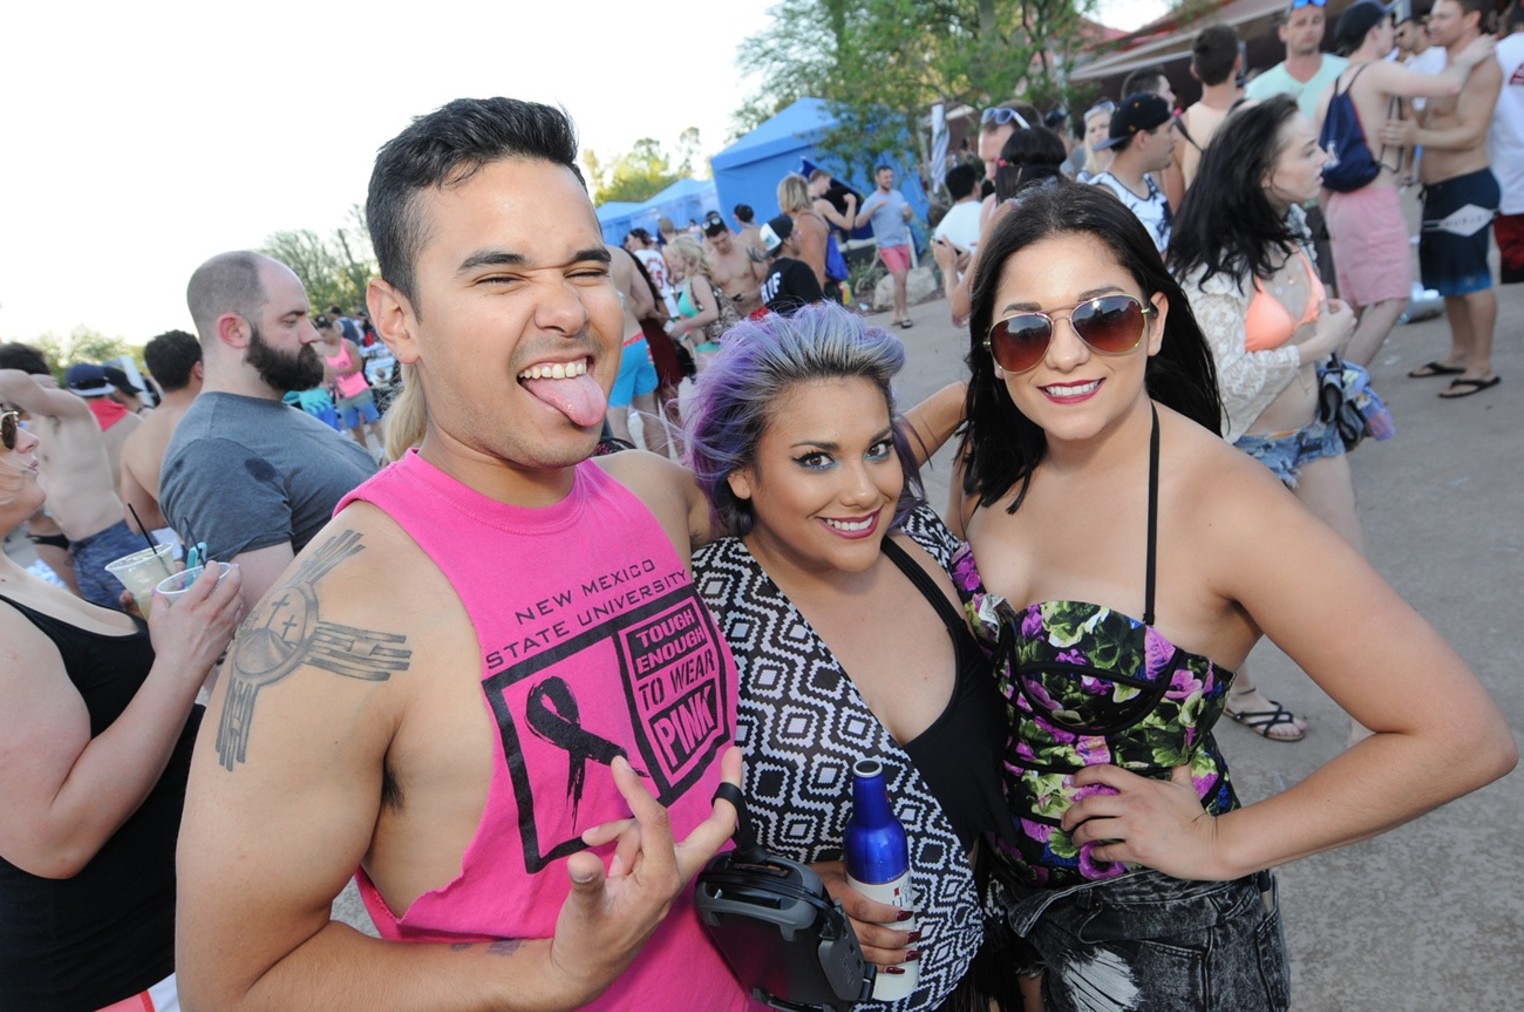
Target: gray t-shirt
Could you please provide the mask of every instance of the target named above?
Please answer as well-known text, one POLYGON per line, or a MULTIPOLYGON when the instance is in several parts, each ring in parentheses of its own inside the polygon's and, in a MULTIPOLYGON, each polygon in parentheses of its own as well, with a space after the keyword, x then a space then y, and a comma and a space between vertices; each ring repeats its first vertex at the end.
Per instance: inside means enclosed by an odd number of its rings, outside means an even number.
POLYGON ((876 189, 863 203, 859 213, 871 212, 871 223, 876 245, 880 247, 902 246, 911 243, 910 234, 902 209, 907 206, 907 201, 897 189, 892 189, 887 193, 876 189))
POLYGON ((298 553, 330 517, 340 499, 377 471, 377 465, 364 448, 310 415, 277 401, 220 392, 203 392, 184 414, 166 450, 161 478, 161 506, 171 525, 181 536, 206 542, 210 557, 227 562, 238 554, 288 542, 298 553))

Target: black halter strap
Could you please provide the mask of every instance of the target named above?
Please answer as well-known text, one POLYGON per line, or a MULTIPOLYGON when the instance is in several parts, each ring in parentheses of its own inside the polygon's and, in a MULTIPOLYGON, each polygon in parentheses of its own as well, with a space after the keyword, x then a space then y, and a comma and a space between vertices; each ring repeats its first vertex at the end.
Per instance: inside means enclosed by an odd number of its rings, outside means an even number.
POLYGON ((1146 626, 1153 626, 1154 620, 1156 565, 1157 560, 1156 541, 1158 502, 1158 487, 1160 432, 1156 406, 1151 403, 1152 424, 1150 440, 1150 473, 1149 478, 1145 589, 1145 603, 1143 621, 1146 626))

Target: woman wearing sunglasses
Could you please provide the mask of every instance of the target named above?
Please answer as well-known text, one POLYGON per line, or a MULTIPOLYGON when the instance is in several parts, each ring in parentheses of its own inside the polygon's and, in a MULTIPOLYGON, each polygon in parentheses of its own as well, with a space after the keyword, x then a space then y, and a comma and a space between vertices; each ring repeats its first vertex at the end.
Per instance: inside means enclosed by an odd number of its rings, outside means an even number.
MULTIPOLYGON (((1318 194, 1325 153, 1319 148, 1315 131, 1292 98, 1280 96, 1230 115, 1203 155, 1197 179, 1176 217, 1169 256, 1213 353, 1223 406, 1225 437, 1271 470, 1312 512, 1363 554, 1363 539, 1345 447, 1336 427, 1319 419, 1318 366, 1343 347, 1355 330, 1355 315, 1343 302, 1327 298, 1312 259, 1301 243, 1301 204, 1318 194)), ((1296 741, 1305 734, 1305 722, 1241 682, 1228 702, 1228 716, 1271 740, 1296 741)))
POLYGON ((722 538, 694 555, 695 579, 735 655, 739 677, 737 740, 745 751, 745 792, 761 844, 786 857, 813 864, 852 920, 865 953, 890 985, 904 981, 907 963, 919 968, 914 991, 902 1000, 859 1008, 988 1010, 967 975, 984 933, 971 852, 982 836, 1007 824, 997 761, 1004 728, 986 657, 970 633, 948 565, 960 544, 921 500, 914 459, 894 420, 890 381, 905 359, 899 340, 839 307, 818 305, 736 326, 705 373, 689 411, 689 462, 710 501, 722 538), (850 803, 850 765, 860 757, 883 760, 894 805, 911 839, 914 935, 896 907, 875 903, 847 886, 841 856, 850 803))
POLYGON ((1012 720, 1004 783, 1020 843, 1000 845, 998 904, 1032 949, 1022 971, 1043 974, 1043 1008, 1284 1009, 1289 1001, 1286 957, 1271 867, 1371 836, 1503 775, 1517 759, 1507 724, 1461 660, 1408 608, 1350 546, 1301 507, 1267 472, 1223 443, 1212 358, 1183 294, 1135 217, 1096 187, 1070 186, 1037 191, 1003 219, 986 242, 975 282, 960 518, 989 595, 974 604, 997 648, 997 682, 1012 720), (1329 693, 1376 732, 1277 796, 1241 807, 1213 733, 1238 667, 1265 631, 1329 693))
MULTIPOLYGON (((126 615, 90 604, 32 575, 6 554, 0 553, 0 787, 0 990, 0 1009, 100 1009, 131 1000, 131 1008, 173 1007, 174 855, 190 753, 202 709, 194 705, 196 693, 229 640, 238 619, 240 578, 236 568, 223 580, 201 580, 171 606, 160 599, 150 628, 126 615)), ((39 440, 8 411, 0 413, 0 532, 9 534, 44 502, 35 453, 39 440)))

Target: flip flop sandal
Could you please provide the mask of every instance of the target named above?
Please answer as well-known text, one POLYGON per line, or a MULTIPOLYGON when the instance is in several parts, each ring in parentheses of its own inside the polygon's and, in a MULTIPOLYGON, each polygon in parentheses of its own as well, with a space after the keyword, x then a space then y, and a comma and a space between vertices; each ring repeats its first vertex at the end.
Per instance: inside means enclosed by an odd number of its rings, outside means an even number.
POLYGON ((1438 395, 1443 399, 1457 399, 1471 396, 1498 385, 1501 381, 1501 377, 1495 376, 1486 379, 1465 378, 1452 380, 1446 389, 1441 391, 1438 395))
POLYGON ((1270 730, 1286 723, 1295 728, 1295 715, 1273 699, 1269 701, 1274 709, 1268 710, 1232 712, 1224 708, 1224 715, 1268 740, 1288 743, 1299 741, 1306 735, 1306 730, 1300 730, 1294 736, 1286 735, 1271 735, 1270 730))
POLYGON ((1446 365, 1437 361, 1430 361, 1406 373, 1409 378, 1425 378, 1452 375, 1460 375, 1465 371, 1463 367, 1446 365))

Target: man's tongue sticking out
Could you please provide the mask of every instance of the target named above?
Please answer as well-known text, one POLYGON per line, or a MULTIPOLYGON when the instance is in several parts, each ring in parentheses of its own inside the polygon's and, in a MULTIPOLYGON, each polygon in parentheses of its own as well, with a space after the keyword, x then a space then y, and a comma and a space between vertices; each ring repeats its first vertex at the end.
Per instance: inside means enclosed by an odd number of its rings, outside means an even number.
POLYGON ((569 364, 537 365, 520 374, 520 382, 532 395, 563 413, 567 418, 579 427, 588 428, 601 424, 607 409, 607 395, 583 362, 569 364))

